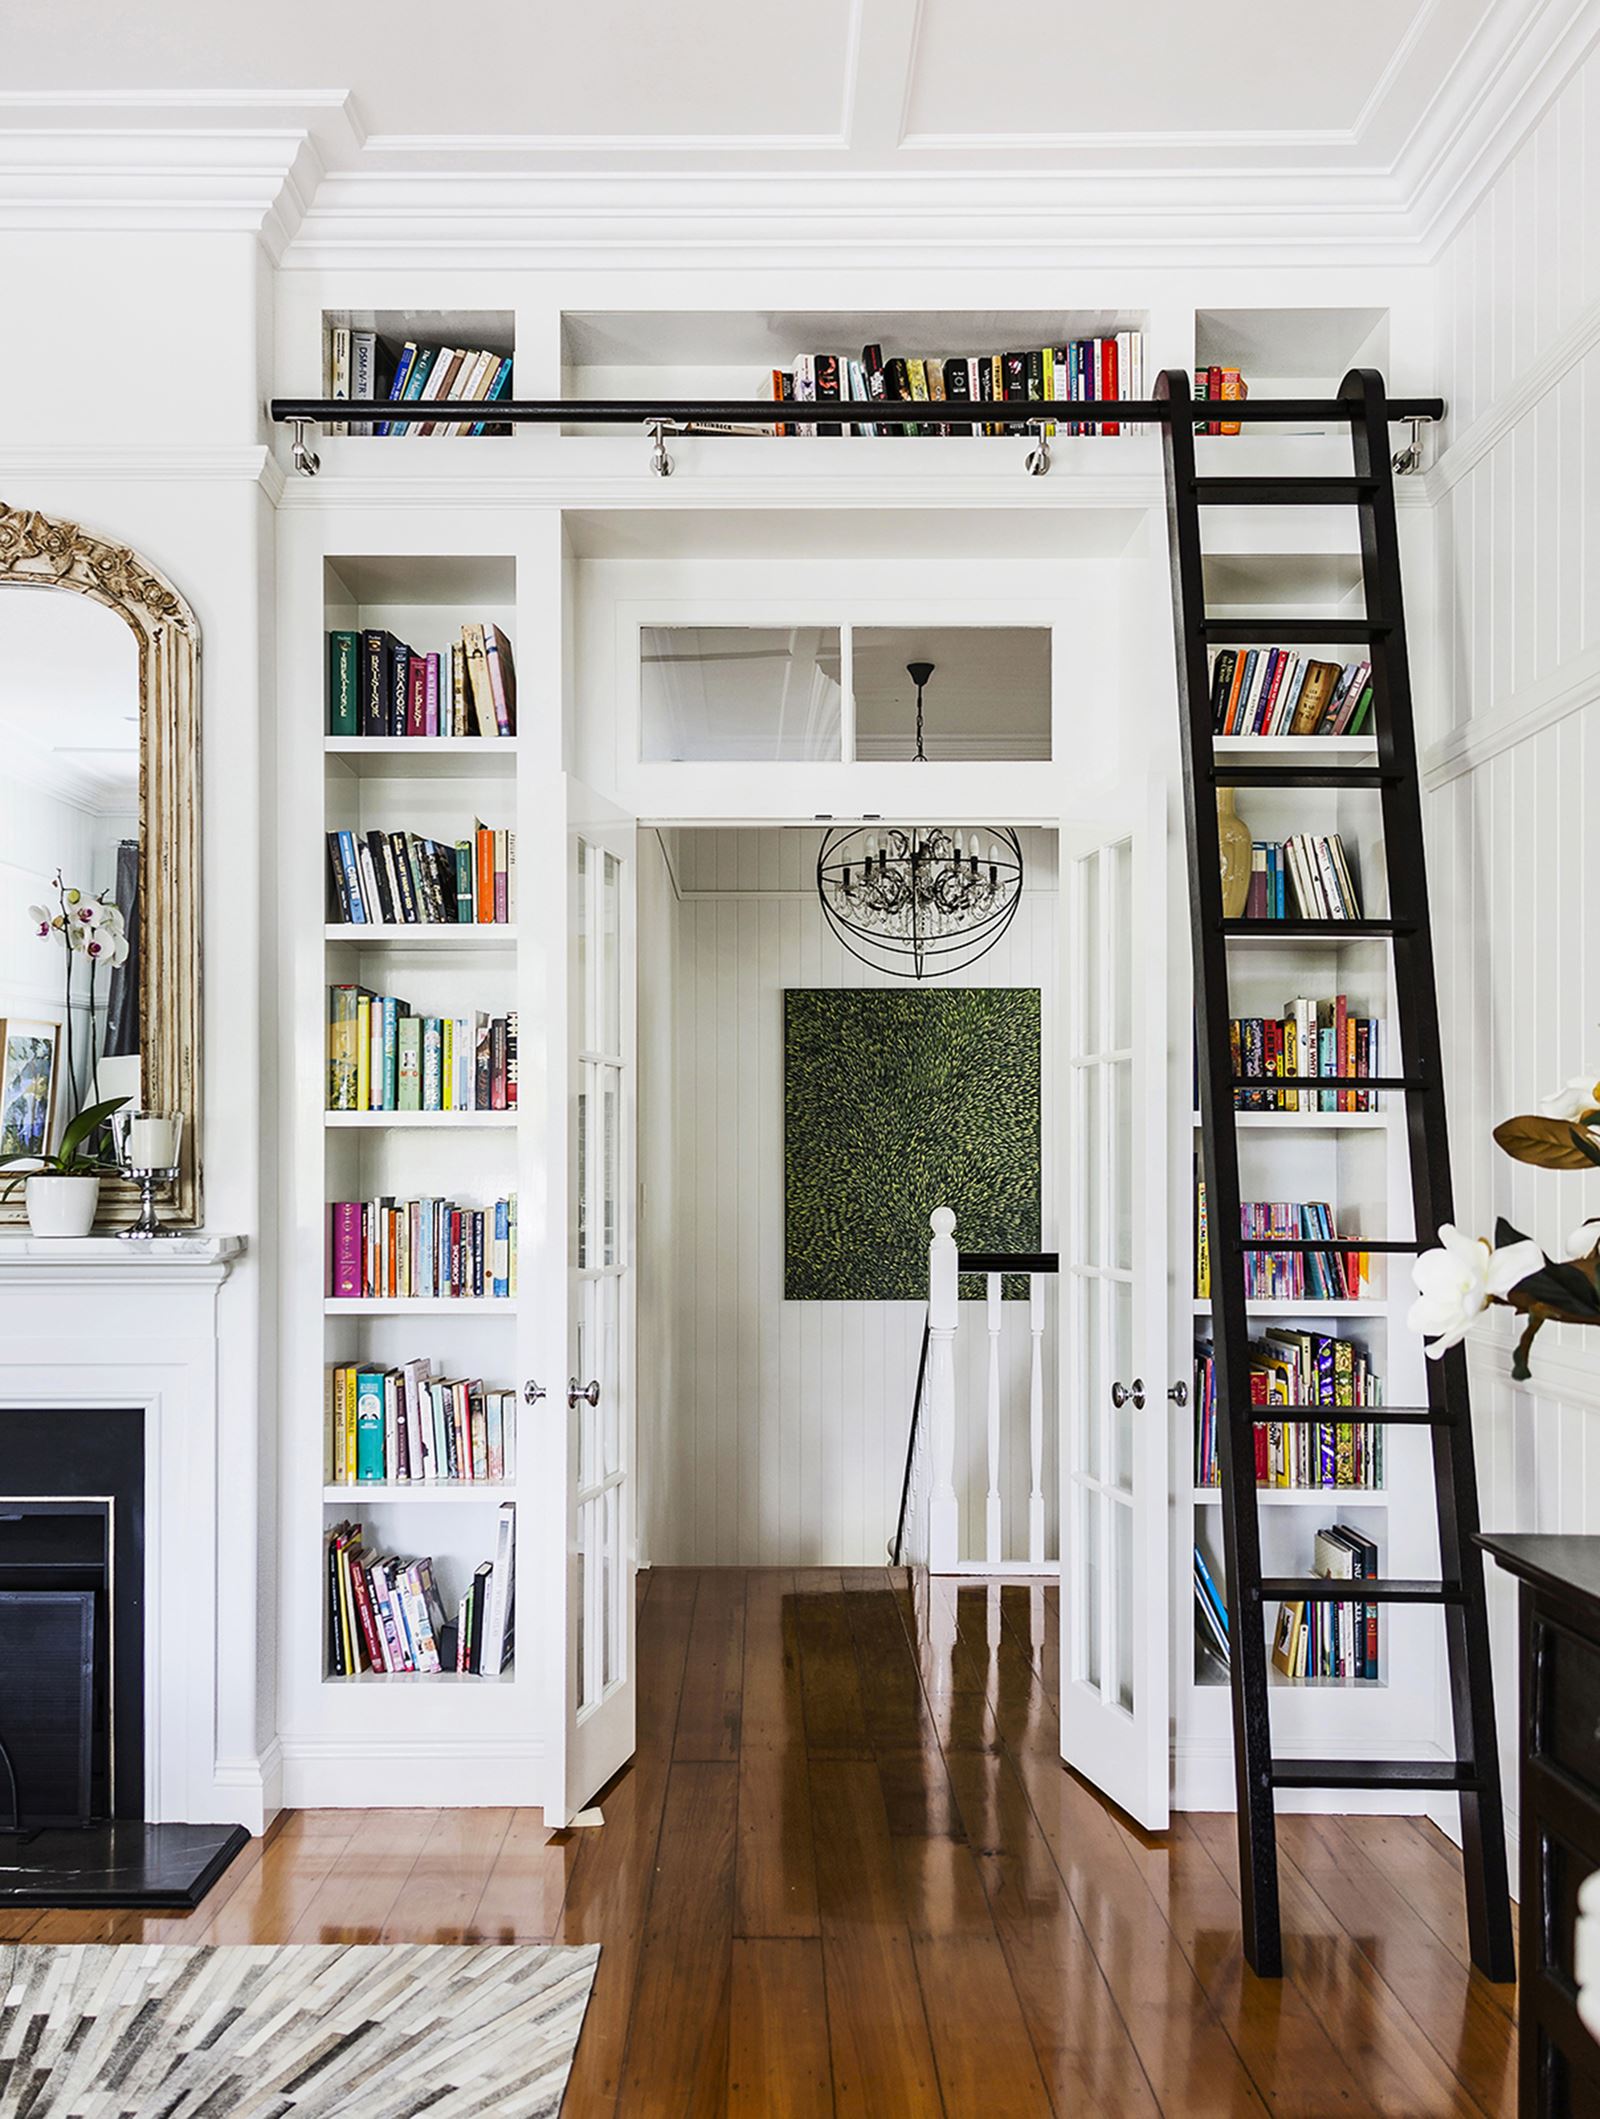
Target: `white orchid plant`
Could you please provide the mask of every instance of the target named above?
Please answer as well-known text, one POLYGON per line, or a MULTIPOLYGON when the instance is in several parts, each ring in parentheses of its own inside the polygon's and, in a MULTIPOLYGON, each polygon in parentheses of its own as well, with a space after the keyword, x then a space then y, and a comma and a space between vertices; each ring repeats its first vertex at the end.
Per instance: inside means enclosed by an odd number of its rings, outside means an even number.
MULTIPOLYGON (((1439 1228, 1440 1246, 1419 1256, 1412 1271, 1418 1295, 1408 1315, 1409 1325, 1426 1336, 1426 1353, 1435 1359, 1460 1342, 1489 1306, 1506 1306, 1524 1317, 1524 1328, 1513 1352, 1512 1375, 1522 1381, 1530 1375, 1528 1355, 1537 1334, 1548 1321, 1600 1326, 1600 1216, 1586 1218, 1567 1239, 1565 1257, 1554 1259, 1500 1216, 1493 1244, 1446 1224, 1439 1228)), ((1512 1158, 1545 1169, 1590 1169, 1600 1167, 1600 1069, 1572 1077, 1544 1103, 1544 1115, 1509 1118, 1494 1130, 1494 1141, 1512 1158)))
MULTIPOLYGON (((97 896, 66 885, 59 869, 52 880, 57 909, 35 904, 28 908, 38 938, 58 942, 65 950, 65 1024, 67 1093, 74 1113, 83 1113, 84 1095, 79 1084, 73 1037, 73 972, 80 961, 86 966, 89 980, 88 1011, 91 1030, 87 1089, 91 1090, 98 1106, 98 1041, 93 1032, 96 980, 102 967, 108 972, 126 963, 131 950, 123 914, 108 891, 97 896)), ((126 1101, 118 1098, 110 1109, 126 1101)))

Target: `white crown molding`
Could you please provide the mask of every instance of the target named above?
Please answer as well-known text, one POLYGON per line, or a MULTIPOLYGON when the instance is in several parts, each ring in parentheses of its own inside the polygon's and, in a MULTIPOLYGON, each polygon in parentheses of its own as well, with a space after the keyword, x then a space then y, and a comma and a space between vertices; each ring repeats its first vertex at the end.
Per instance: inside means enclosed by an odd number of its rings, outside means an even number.
POLYGON ((158 443, 81 443, 5 444, 4 466, 20 487, 26 478, 47 479, 54 483, 80 480, 97 485, 107 482, 142 484, 246 483, 259 485, 275 506, 283 493, 286 472, 267 446, 206 446, 173 441, 158 443))

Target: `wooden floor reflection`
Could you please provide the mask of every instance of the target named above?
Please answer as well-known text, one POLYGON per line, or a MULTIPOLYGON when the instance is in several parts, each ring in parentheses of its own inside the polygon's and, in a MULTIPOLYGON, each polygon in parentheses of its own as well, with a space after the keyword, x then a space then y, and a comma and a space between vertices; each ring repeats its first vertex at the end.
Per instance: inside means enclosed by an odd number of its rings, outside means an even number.
POLYGON ((0 1925, 0 1940, 593 1940, 605 1945, 564 2113, 866 2119, 1183 2114, 1501 2114, 1513 2110, 1514 1993, 1479 1979, 1466 1960, 1458 1863, 1445 1837, 1413 1820, 1289 1818, 1282 1825, 1287 1978, 1257 1982, 1240 1960, 1231 1818, 1190 1814, 1159 1838, 1136 1833, 1058 1762, 1054 1589, 935 1583, 923 1609, 887 1571, 655 1570, 641 1581, 639 1755, 603 1798, 604 1828, 552 1836, 530 1810, 296 1812, 236 1864, 205 1906, 187 1917, 23 1913, 0 1925))

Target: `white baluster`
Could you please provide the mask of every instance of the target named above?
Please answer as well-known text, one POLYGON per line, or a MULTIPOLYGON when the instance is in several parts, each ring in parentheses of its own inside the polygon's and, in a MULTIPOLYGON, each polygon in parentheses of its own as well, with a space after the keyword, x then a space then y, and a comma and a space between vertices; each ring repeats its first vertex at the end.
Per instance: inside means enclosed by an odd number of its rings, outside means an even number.
POLYGON ((942 1206, 929 1217, 933 1233, 929 1248, 929 1352, 927 1382, 927 1406, 931 1444, 931 1490, 929 1512, 928 1564, 932 1573, 955 1573, 959 1564, 959 1511, 954 1482, 956 1434, 954 1345, 959 1321, 958 1247, 954 1239, 955 1214, 942 1206))
POLYGON ((990 1564, 998 1563, 1002 1556, 1002 1510, 999 1480, 1001 1387, 1000 1353, 1003 1318, 1002 1277, 998 1272, 987 1275, 988 1376, 987 1381, 987 1429, 986 1558, 990 1564))
POLYGON ((1045 1323, 1045 1280, 1041 1273, 1030 1275, 1029 1318, 1031 1345, 1030 1382, 1030 1451, 1029 1562, 1036 1567, 1043 1563, 1045 1555, 1045 1511, 1042 1481, 1044 1436, 1043 1336, 1045 1323))

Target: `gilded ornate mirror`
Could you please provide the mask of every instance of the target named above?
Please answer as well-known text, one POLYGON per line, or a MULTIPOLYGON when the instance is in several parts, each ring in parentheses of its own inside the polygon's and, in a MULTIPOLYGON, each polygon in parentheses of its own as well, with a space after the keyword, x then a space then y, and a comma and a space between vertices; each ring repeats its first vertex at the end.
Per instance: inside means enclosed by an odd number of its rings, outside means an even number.
MULTIPOLYGON (((196 1225, 201 1215, 199 1099, 198 625, 186 602, 146 560, 72 523, 0 503, 0 845, 0 1066, 7 1053, 26 1055, 28 1080, 16 1088, 17 1112, 57 1143, 70 1111, 113 1096, 184 1115, 182 1166, 162 1218, 196 1225), (57 909, 59 889, 78 890, 115 906, 128 943, 121 963, 74 959, 58 935, 42 934, 29 908, 57 909)), ((125 1227, 136 1215, 137 1188, 118 1176, 102 1180, 98 1228, 125 1227)), ((5 1224, 24 1220, 20 1188, 0 1209, 5 1224)))

